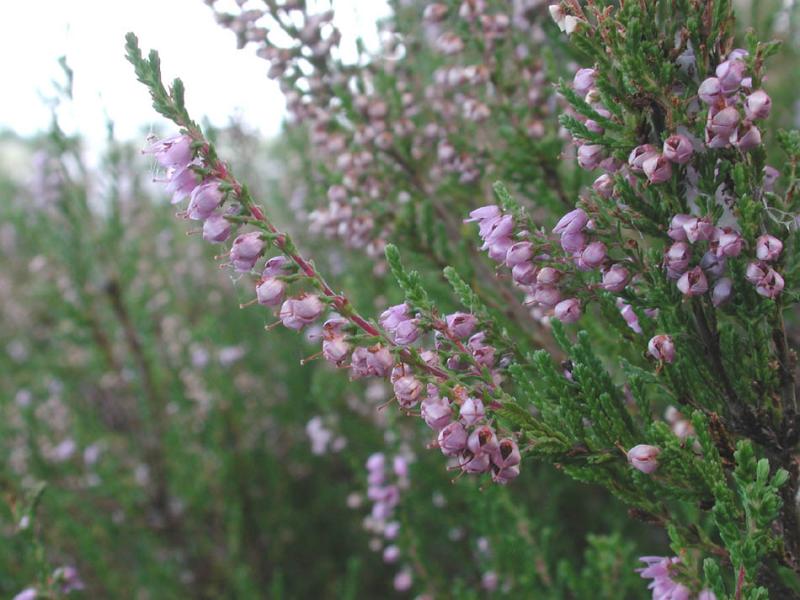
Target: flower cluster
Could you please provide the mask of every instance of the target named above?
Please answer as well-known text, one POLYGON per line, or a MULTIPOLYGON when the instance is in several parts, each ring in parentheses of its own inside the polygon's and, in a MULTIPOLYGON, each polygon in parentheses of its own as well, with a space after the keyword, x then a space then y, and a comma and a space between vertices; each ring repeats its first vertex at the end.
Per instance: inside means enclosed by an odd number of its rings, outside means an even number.
MULTIPOLYGON (((684 213, 673 216, 667 233, 674 242, 665 252, 664 265, 669 278, 677 281, 677 287, 687 297, 703 295, 711 289, 711 297, 713 305, 718 307, 730 299, 733 283, 731 278, 724 277, 727 259, 738 257, 741 253, 745 243, 740 233, 731 227, 715 227, 708 217, 695 217, 684 213), (696 265, 692 267, 692 245, 705 243, 705 251, 696 265), (709 280, 714 284, 710 288, 709 280)), ((747 266, 746 277, 756 288, 757 293, 768 298, 777 298, 784 286, 784 279, 769 263, 776 261, 781 253, 783 245, 780 239, 765 233, 756 240, 755 253, 757 260, 747 266)))
POLYGON ((693 596, 689 588, 673 579, 675 566, 680 563, 680 558, 674 557, 643 556, 639 559, 648 566, 636 570, 645 579, 653 579, 648 587, 652 592, 652 600, 688 600, 692 598, 699 600, 716 600, 716 595, 710 590, 702 590, 698 595, 693 596))
POLYGON ((748 52, 742 49, 734 49, 726 59, 716 67, 715 76, 705 79, 700 85, 697 92, 700 100, 709 107, 705 128, 705 143, 708 148, 715 149, 734 147, 742 151, 748 151, 761 145, 761 133, 753 122, 768 118, 771 110, 771 98, 762 90, 752 90, 752 77, 748 76, 746 60, 748 52))
MULTIPOLYGON (((396 564, 401 559, 401 551, 396 542, 400 532, 401 526, 399 522, 393 519, 395 509, 400 500, 401 491, 409 486, 408 476, 409 472, 407 458, 397 454, 391 461, 391 469, 385 454, 379 452, 371 455, 366 462, 368 488, 366 497, 373 503, 370 516, 365 519, 364 525, 369 532, 382 537, 383 541, 376 537, 371 546, 373 550, 382 552, 383 560, 389 564, 396 564), (390 475, 395 479, 390 482, 390 475)), ((413 583, 413 574, 408 566, 400 568, 394 579, 394 586, 397 591, 407 591, 413 583)))

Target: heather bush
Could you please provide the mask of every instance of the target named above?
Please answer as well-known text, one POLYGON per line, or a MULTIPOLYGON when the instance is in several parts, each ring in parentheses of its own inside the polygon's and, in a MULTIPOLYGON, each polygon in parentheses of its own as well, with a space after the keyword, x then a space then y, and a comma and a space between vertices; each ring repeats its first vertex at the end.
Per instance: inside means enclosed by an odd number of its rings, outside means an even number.
POLYGON ((211 16, 265 60, 287 99, 288 118, 281 138, 265 144, 234 124, 221 130, 197 124, 181 79, 163 83, 158 52, 143 53, 130 33, 124 51, 165 123, 145 141, 144 156, 112 134, 99 167, 85 164, 80 141, 62 134, 55 120, 46 139, 5 141, 33 167, 25 178, 11 166, 4 173, 2 323, 7 358, 2 367, 4 544, 0 550, 0 591, 20 597, 419 597, 743 599, 800 597, 796 372, 798 163, 797 68, 798 12, 794 3, 667 0, 648 2, 394 1, 376 51, 359 44, 355 60, 342 51, 333 11, 298 0, 223 3, 210 0, 211 16))

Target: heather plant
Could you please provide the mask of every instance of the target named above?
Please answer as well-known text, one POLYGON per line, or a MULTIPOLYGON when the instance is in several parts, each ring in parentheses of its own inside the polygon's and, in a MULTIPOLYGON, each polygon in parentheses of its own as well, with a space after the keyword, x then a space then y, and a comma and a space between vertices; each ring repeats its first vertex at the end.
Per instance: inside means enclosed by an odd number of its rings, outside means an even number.
MULTIPOLYGON (((371 319, 331 285, 286 231, 278 227, 188 114, 181 80, 163 86, 157 53, 143 57, 132 34, 126 50, 140 80, 150 89, 155 109, 179 127, 177 135, 152 141, 148 149, 166 174, 174 202, 189 201, 185 216, 223 233, 206 239, 229 244, 222 257, 233 271, 254 276, 257 302, 273 309, 276 324, 296 331, 322 321, 322 357, 354 378, 376 377, 390 380, 399 412, 421 417, 451 468, 479 479, 474 485, 514 485, 534 460, 557 465, 566 477, 606 488, 637 519, 664 529, 671 552, 642 558, 640 573, 656 598, 752 598, 797 596, 796 359, 786 322, 794 303, 794 238, 800 133, 765 129, 773 102, 762 86, 779 45, 748 33, 738 45, 731 2, 663 2, 647 3, 563 2, 545 8, 570 45, 552 44, 546 67, 574 53, 578 69, 536 100, 556 104, 542 114, 544 136, 558 123, 567 139, 529 153, 533 174, 500 162, 508 140, 494 141, 491 134, 458 136, 466 154, 435 135, 437 165, 425 173, 436 185, 420 186, 409 198, 379 180, 366 196, 412 207, 405 215, 414 224, 429 211, 442 216, 443 238, 452 255, 472 230, 447 228, 452 212, 467 203, 487 258, 497 264, 495 291, 480 258, 456 259, 442 271, 454 294, 449 301, 434 296, 429 278, 405 266, 398 246, 385 242, 395 234, 415 253, 425 253, 424 236, 405 242, 396 214, 352 194, 371 189, 372 169, 399 165, 408 186, 417 170, 403 168, 392 143, 404 143, 422 164, 429 164, 413 118, 436 127, 436 117, 423 110, 402 117, 402 106, 415 106, 414 87, 393 79, 410 56, 408 74, 414 76, 415 45, 398 45, 391 69, 380 60, 357 68, 332 68, 328 56, 338 39, 329 14, 306 14, 304 3, 267 3, 267 11, 247 10, 228 20, 244 41, 255 41, 291 94, 289 106, 308 127, 319 167, 344 183, 328 190, 329 206, 308 217, 374 254, 384 244, 387 265, 405 298, 371 319), (388 93, 378 82, 386 71, 397 92, 411 94, 398 104, 395 127, 386 130, 391 103, 358 95, 352 89, 388 93), (486 172, 509 180, 493 186, 494 198, 481 207, 479 179, 486 172), (276 23, 296 41, 282 50, 268 41, 276 23), (766 144, 784 152, 778 168, 767 163, 766 144), (550 197, 569 205, 566 214, 553 213, 550 197), (571 145, 577 164, 559 158, 571 145), (584 187, 582 171, 601 173, 584 187), (551 193, 530 193, 544 182, 551 193)), ((520 131, 511 106, 527 117, 538 113, 505 90, 493 52, 514 38, 511 16, 484 2, 427 5, 426 20, 440 24, 449 15, 464 34, 439 30, 432 46, 448 57, 482 48, 490 91, 498 91, 500 132, 520 131)), ((370 495, 380 516, 390 518, 405 485, 402 470, 395 468, 396 484, 386 484, 385 455, 369 461, 370 495)), ((452 99, 477 123, 495 113, 480 99, 466 95, 452 99)), ((448 104, 422 83, 419 88, 434 113, 448 104)), ((394 582, 399 590, 413 585, 403 569, 394 582)), ((540 5, 522 6, 522 20, 542 12, 540 5)), ((603 555, 603 541, 591 547, 603 555)), ((509 151, 525 157, 525 147, 509 151)))

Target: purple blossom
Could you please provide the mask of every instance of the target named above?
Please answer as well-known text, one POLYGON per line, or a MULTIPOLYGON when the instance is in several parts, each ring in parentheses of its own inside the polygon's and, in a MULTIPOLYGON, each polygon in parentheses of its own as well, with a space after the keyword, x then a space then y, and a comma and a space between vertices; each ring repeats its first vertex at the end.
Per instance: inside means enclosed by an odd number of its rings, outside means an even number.
POLYGON ((601 287, 605 290, 611 292, 619 292, 625 289, 630 277, 628 270, 621 264, 618 263, 614 264, 603 272, 601 287))
POLYGON ((690 297, 705 294, 708 290, 708 283, 705 275, 701 267, 697 266, 683 274, 679 279, 677 285, 678 289, 685 295, 690 297))
POLYGON ((675 352, 675 347, 672 339, 669 335, 662 334, 652 337, 648 343, 648 352, 654 359, 670 363, 674 362, 675 352))
POLYGON ((687 136, 680 134, 673 134, 666 139, 663 145, 663 156, 670 161, 677 164, 685 164, 690 160, 694 150, 691 140, 687 136))
POLYGON ((764 234, 759 237, 756 242, 756 256, 759 260, 768 262, 776 260, 780 255, 783 249, 783 243, 777 238, 768 234, 764 234))
POLYGON ((236 271, 243 272, 249 272, 263 253, 265 246, 261 233, 257 231, 254 231, 239 235, 234 241, 230 253, 230 259, 236 271))
POLYGON ((206 219, 203 224, 202 236, 205 241, 212 243, 220 243, 224 242, 229 238, 231 231, 231 223, 221 214, 215 212, 206 219))
POLYGON ((204 220, 211 216, 215 210, 223 201, 224 194, 220 188, 220 181, 216 179, 211 179, 195 187, 191 194, 189 205, 187 210, 187 214, 190 219, 197 220, 204 220))
POLYGON ((445 317, 446 325, 451 335, 457 338, 462 339, 471 335, 474 331, 477 324, 477 318, 472 314, 461 312, 456 312, 445 317))
POLYGON ((657 457, 660 453, 660 449, 654 446, 640 444, 630 449, 627 453, 627 457, 630 464, 635 468, 643 473, 650 474, 654 472, 658 467, 657 457))
POLYGON ((467 441, 467 433, 463 425, 457 421, 453 421, 439 431, 438 438, 438 444, 443 454, 447 456, 454 456, 458 454, 465 448, 467 441))
POLYGON ((296 297, 287 299, 282 305, 279 313, 279 317, 285 327, 295 330, 299 330, 315 321, 322 313, 324 309, 324 305, 316 295, 304 293, 296 297))
POLYGON ((564 323, 573 323, 580 319, 582 313, 580 301, 576 298, 569 298, 557 303, 554 309, 554 317, 564 323))
POLYGON ((585 211, 579 208, 576 208, 563 216, 558 222, 553 229, 554 234, 576 233, 581 231, 585 227, 589 220, 588 216, 585 211))
POLYGON ((275 277, 269 277, 260 281, 256 288, 256 292, 258 303, 267 306, 276 306, 282 303, 286 288, 286 283, 275 277))
POLYGON ((769 115, 771 111, 771 99, 767 93, 762 90, 757 90, 747 96, 744 102, 744 108, 747 119, 752 120, 766 119, 769 115))

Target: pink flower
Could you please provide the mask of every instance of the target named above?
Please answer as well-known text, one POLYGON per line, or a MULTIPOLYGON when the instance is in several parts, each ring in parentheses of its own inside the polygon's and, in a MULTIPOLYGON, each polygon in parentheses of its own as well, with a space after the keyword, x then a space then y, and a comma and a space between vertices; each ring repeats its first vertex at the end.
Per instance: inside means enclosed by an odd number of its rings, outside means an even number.
POLYGON ((701 101, 709 105, 715 105, 721 100, 721 87, 719 79, 715 77, 710 77, 703 81, 698 88, 698 95, 701 101))
POLYGON ((147 154, 153 154, 161 166, 179 169, 183 169, 187 167, 193 158, 193 152, 191 148, 192 141, 190 137, 185 135, 177 135, 172 137, 159 140, 153 140, 151 143, 143 152, 147 154))
POLYGON ((582 312, 580 302, 577 298, 569 298, 558 303, 554 309, 554 314, 555 318, 564 323, 573 323, 580 319, 582 312))
POLYGON ((729 300, 732 292, 732 280, 726 277, 718 280, 715 284, 712 290, 712 302, 715 307, 722 305, 729 300))
POLYGON ((628 158, 628 164, 634 172, 642 172, 644 169, 644 162, 653 157, 658 155, 657 149, 653 146, 649 144, 643 144, 633 149, 628 158))
POLYGON ((231 229, 231 223, 222 215, 215 212, 208 217, 203 224, 203 228, 202 235, 204 240, 211 243, 221 243, 227 240, 230 235, 231 229))
POLYGON ((498 451, 493 454, 492 461, 500 470, 518 465, 521 461, 521 455, 517 444, 512 438, 504 438, 499 441, 498 446, 498 451))
POLYGON ((764 234, 757 239, 756 244, 756 255, 759 260, 766 261, 773 261, 779 257, 783 248, 783 243, 777 238, 768 234, 764 234))
POLYGON ((393 386, 394 392, 400 406, 406 409, 410 409, 416 404, 423 389, 423 385, 418 379, 411 375, 404 375, 394 381, 393 386))
POLYGON ((462 312, 458 312, 446 316, 445 319, 447 327, 451 335, 457 338, 462 339, 471 335, 474 331, 477 324, 477 319, 474 315, 462 312))
POLYGON ((594 87, 597 71, 591 68, 582 68, 577 71, 573 79, 573 88, 578 95, 584 96, 594 87))
POLYGON ((393 586, 396 591, 401 592, 409 591, 413 584, 413 576, 411 571, 407 567, 396 574, 393 581, 393 586))
POLYGON ((613 177, 607 173, 604 173, 595 180, 592 185, 593 190, 601 196, 605 198, 610 198, 613 194, 614 184, 613 177))
POLYGON ((591 269, 600 266, 605 261, 607 254, 606 245, 602 242, 596 241, 587 245, 580 255, 580 263, 585 266, 591 269))
POLYGON ((560 241, 560 245, 564 251, 570 254, 574 254, 583 250, 586 245, 586 238, 584 234, 580 232, 565 232, 561 234, 560 241))
POLYGON ((674 360, 675 354, 675 347, 672 339, 669 335, 661 334, 653 337, 648 343, 648 353, 654 358, 671 364, 674 360))
POLYGON ((730 138, 730 142, 740 150, 743 151, 749 151, 759 146, 762 140, 760 131, 756 126, 749 123, 743 123, 734 133, 730 138))
MULTIPOLYGON (((647 587, 653 591, 653 600, 689 600, 690 596, 690 590, 683 585, 672 580, 671 575, 672 566, 680 562, 677 557, 671 558, 651 556, 640 557, 640 560, 646 563, 647 567, 637 570, 642 577, 654 580, 647 587)), ((707 597, 706 600, 712 600, 707 597)))
POLYGON ((679 290, 686 296, 694 296, 701 295, 708 291, 708 283, 705 275, 701 267, 697 266, 683 274, 678 281, 677 285, 679 290))
POLYGON ((461 405, 459 415, 463 423, 468 426, 473 426, 483 418, 485 414, 484 405, 480 399, 471 397, 467 397, 461 405))
POLYGON ((564 215, 558 222, 553 229, 553 233, 557 234, 572 233, 576 233, 581 231, 585 227, 589 220, 588 215, 582 209, 577 208, 564 215))
POLYGON ((220 188, 220 181, 216 179, 211 179, 195 187, 191 194, 189 205, 187 211, 189 218, 195 220, 204 220, 213 214, 215 210, 223 201, 224 195, 220 188))
POLYGON ((731 230, 720 231, 719 236, 715 236, 717 244, 716 252, 718 256, 733 257, 738 256, 741 252, 743 244, 743 240, 741 236, 738 232, 731 230))
POLYGON ((256 288, 256 292, 258 303, 267 306, 276 306, 282 303, 286 287, 286 283, 275 277, 269 277, 260 281, 256 288))
POLYGON ((296 297, 287 299, 282 305, 279 313, 279 317, 285 327, 295 330, 299 330, 315 321, 321 315, 324 310, 325 306, 316 295, 312 294, 304 293, 296 297))
POLYGON ((670 238, 676 241, 687 241, 686 229, 684 229, 684 225, 694 218, 690 215, 684 214, 676 214, 671 220, 670 226, 667 233, 670 238))
POLYGON ((243 272, 249 272, 263 253, 265 246, 261 233, 257 231, 253 231, 240 235, 234 241, 230 253, 230 259, 236 271, 243 272))
POLYGON ((665 254, 664 262, 667 269, 667 274, 670 279, 678 279, 688 268, 691 257, 691 252, 688 242, 680 241, 672 244, 665 254))
POLYGON ((526 241, 518 242, 509 247, 505 258, 505 262, 508 267, 512 268, 517 265, 529 261, 533 255, 533 247, 531 243, 526 241))
POLYGON ((661 451, 658 447, 641 444, 630 449, 627 454, 628 461, 632 466, 643 473, 650 474, 654 472, 658 467, 657 457, 661 451))
POLYGON ((686 239, 691 243, 702 241, 710 240, 715 233, 715 229, 708 218, 697 218, 691 217, 683 223, 683 228, 686 235, 686 239))
POLYGON ((771 98, 762 90, 757 90, 747 96, 744 102, 744 108, 747 119, 752 120, 765 119, 769 116, 771 109, 771 98))
POLYGON ((467 446, 470 452, 474 455, 478 455, 484 453, 490 456, 498 450, 498 441, 494 430, 488 425, 478 427, 470 434, 467 442, 467 446))
POLYGON ((691 141, 685 135, 677 134, 673 134, 666 139, 663 145, 663 156, 672 162, 679 164, 684 164, 690 160, 693 153, 693 146, 691 141))
POLYGON ((659 184, 668 181, 672 175, 672 170, 670 162, 663 155, 655 154, 650 156, 642 162, 642 169, 651 184, 659 184))
POLYGON ((746 68, 745 63, 740 60, 727 60, 717 66, 716 71, 716 75, 719 81, 720 89, 721 93, 725 95, 729 95, 738 91, 743 79, 746 68))
POLYGON ((618 263, 613 265, 603 273, 601 287, 605 290, 611 292, 619 292, 625 289, 630 276, 628 270, 621 264, 618 263))
POLYGON ((458 454, 465 448, 467 441, 467 433, 462 424, 457 421, 453 421, 439 431, 438 438, 438 444, 443 454, 447 456, 454 456, 458 454))
POLYGON ((784 288, 784 279, 779 273, 770 267, 768 267, 765 276, 756 284, 756 292, 762 296, 773 299, 777 297, 784 288))
POLYGON ((593 170, 597 168, 604 157, 605 150, 602 145, 594 144, 583 144, 578 149, 577 156, 579 165, 584 169, 589 170, 593 170))

